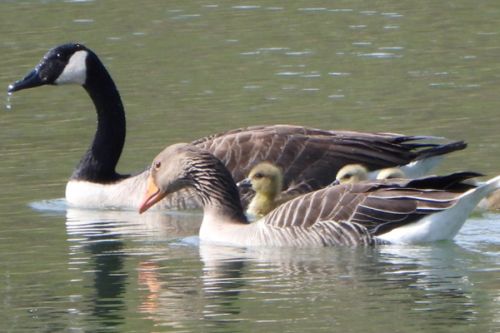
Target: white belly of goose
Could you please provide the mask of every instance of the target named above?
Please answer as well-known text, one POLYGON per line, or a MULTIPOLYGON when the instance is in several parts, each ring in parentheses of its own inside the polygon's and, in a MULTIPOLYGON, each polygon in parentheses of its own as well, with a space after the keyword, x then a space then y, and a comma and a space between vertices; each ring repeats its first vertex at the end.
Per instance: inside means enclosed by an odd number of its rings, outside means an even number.
POLYGON ((469 215, 484 197, 496 189, 500 187, 500 175, 484 183, 477 188, 468 191, 464 193, 454 206, 444 211, 432 214, 415 223, 410 224, 396 228, 389 232, 379 236, 376 238, 395 244, 404 244, 430 242, 441 240, 450 240, 454 238, 465 222, 469 215))
POLYGON ((68 205, 81 208, 103 209, 108 208, 135 209, 140 206, 142 195, 145 190, 145 184, 144 180, 138 181, 137 177, 132 177, 115 183, 107 184, 103 184, 85 181, 73 180, 67 182, 65 195, 68 205))
POLYGON ((464 223, 467 217, 468 210, 458 204, 450 209, 442 212, 436 213, 417 222, 397 228, 385 234, 380 235, 377 238, 393 244, 411 244, 444 240, 451 240, 458 232, 464 223))

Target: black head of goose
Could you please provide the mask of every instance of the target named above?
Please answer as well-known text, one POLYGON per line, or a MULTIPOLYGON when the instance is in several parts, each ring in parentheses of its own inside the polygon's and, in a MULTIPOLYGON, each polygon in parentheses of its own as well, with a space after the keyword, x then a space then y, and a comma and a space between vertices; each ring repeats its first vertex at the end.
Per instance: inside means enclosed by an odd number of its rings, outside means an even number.
POLYGON ((126 127, 124 110, 119 93, 113 81, 97 56, 91 50, 80 44, 65 44, 48 51, 37 66, 23 79, 9 86, 8 93, 44 85, 79 84, 85 88, 93 101, 96 108, 98 118, 96 135, 91 146, 80 162, 72 175, 72 179, 84 179, 92 182, 105 183, 111 183, 126 177, 118 174, 115 169, 123 148, 125 137, 126 127))
POLYGON ((366 182, 333 186, 305 194, 283 204, 259 220, 249 224, 243 212, 237 190, 230 173, 221 161, 207 151, 188 144, 178 144, 168 147, 155 158, 152 164, 146 194, 140 209, 142 213, 170 194, 187 187, 193 188, 203 204, 204 215, 200 231, 200 240, 238 246, 284 246, 303 247, 316 246, 372 244, 389 242, 396 243, 412 243, 450 239, 455 236, 472 210, 482 197, 500 187, 500 175, 478 187, 462 182, 467 179, 479 175, 475 173, 457 173, 446 176, 436 176, 412 180, 396 180, 392 182, 366 182))
MULTIPOLYGON (((213 152, 229 169, 235 181, 239 181, 247 175, 252 166, 262 161, 268 161, 277 165, 283 170, 283 185, 285 193, 302 193, 320 188, 331 183, 339 169, 346 164, 361 163, 371 170, 395 166, 409 169, 408 177, 425 174, 444 154, 465 148, 466 144, 461 141, 439 143, 441 138, 413 136, 388 133, 365 133, 349 131, 329 131, 289 125, 273 125, 242 128, 201 138, 192 143, 213 152)), ((109 73, 93 51, 81 44, 69 43, 52 48, 25 78, 10 85, 8 89, 10 93, 21 90, 46 85, 77 84, 82 85, 91 97, 97 112, 97 129, 92 143, 71 176, 66 188, 66 199, 70 205, 81 207, 109 207, 136 208, 140 201, 137 193, 147 175, 146 171, 135 176, 121 175, 116 172, 116 166, 124 146, 126 127, 124 110, 119 93, 109 73)), ((187 191, 162 202, 160 207, 180 208, 200 206, 197 198, 187 191)), ((244 202, 250 198, 245 196, 244 202)))

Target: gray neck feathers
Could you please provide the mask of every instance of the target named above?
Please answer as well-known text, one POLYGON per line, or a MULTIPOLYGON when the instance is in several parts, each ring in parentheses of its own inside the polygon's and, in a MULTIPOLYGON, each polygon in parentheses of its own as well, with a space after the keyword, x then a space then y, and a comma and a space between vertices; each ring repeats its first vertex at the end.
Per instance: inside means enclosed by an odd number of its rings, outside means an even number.
POLYGON ((243 211, 238 190, 230 173, 224 165, 215 157, 207 153, 203 158, 197 159, 193 159, 190 166, 190 172, 194 187, 204 207, 210 207, 218 210, 220 214, 235 222, 248 223, 247 219, 243 211))

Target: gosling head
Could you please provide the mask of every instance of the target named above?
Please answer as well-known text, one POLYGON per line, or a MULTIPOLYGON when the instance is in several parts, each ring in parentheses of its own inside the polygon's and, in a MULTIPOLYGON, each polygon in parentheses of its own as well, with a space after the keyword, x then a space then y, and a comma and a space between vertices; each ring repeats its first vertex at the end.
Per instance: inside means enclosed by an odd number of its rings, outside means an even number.
POLYGON ((283 177, 281 169, 273 164, 268 162, 261 162, 252 168, 247 178, 239 182, 238 186, 242 188, 249 187, 251 186, 253 190, 257 193, 262 194, 273 197, 277 195, 282 191, 283 181, 283 177))
POLYGON ((406 177, 404 173, 401 169, 397 168, 387 168, 379 171, 376 178, 377 180, 392 179, 401 179, 406 177))
POLYGON ((337 174, 335 183, 340 184, 351 184, 360 182, 368 180, 368 170, 363 166, 359 164, 350 164, 346 165, 339 170, 337 174))

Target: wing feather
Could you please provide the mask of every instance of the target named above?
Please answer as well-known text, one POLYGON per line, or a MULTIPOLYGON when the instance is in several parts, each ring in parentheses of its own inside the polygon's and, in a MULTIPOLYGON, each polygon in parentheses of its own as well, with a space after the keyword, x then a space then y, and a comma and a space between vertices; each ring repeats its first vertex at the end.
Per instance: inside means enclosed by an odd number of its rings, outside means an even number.
MULTIPOLYGON (((194 141, 193 144, 210 151, 227 166, 236 182, 243 179, 254 165, 262 161, 268 161, 277 165, 284 171, 284 195, 293 196, 322 188, 333 181, 338 170, 346 164, 361 163, 371 170, 406 164, 423 156, 430 156, 465 148, 465 143, 456 141, 448 144, 433 143, 437 138, 431 137, 408 136, 390 133, 367 133, 348 131, 330 131, 290 125, 273 125, 271 126, 255 126, 237 129, 213 135, 194 141), (433 142, 420 142, 425 140, 433 142)), ((247 202, 252 194, 247 194, 242 197, 242 201, 247 202)))
MULTIPOLYGON (((376 183, 359 184, 334 186, 303 195, 280 206, 268 214, 263 220, 266 225, 282 228, 316 229, 319 224, 334 223, 329 228, 338 228, 345 223, 353 224, 337 232, 345 233, 351 228, 361 235, 360 228, 373 235, 386 232, 403 225, 414 222, 427 215, 450 208, 456 203, 461 194, 438 189, 426 190, 396 187, 387 189, 388 184, 381 187, 376 183)), ((346 234, 342 235, 342 242, 348 242, 346 234)))

